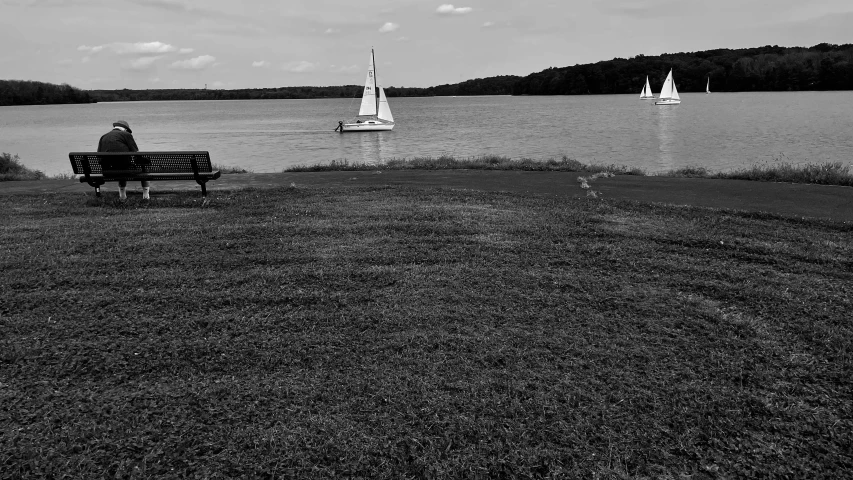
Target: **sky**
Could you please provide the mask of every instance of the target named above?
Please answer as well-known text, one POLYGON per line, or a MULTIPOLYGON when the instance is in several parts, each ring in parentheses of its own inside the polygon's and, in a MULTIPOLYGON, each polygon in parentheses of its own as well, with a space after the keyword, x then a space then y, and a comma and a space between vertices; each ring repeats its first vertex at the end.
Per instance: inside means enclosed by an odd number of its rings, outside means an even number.
POLYGON ((375 50, 377 77, 384 87, 427 87, 498 75, 526 75, 546 69, 634 56, 725 48, 743 48, 767 45, 810 46, 820 43, 853 43, 853 0, 583 0, 462 0, 452 4, 433 0, 0 0, 0 79, 32 80, 91 89, 217 88, 222 89, 349 85, 363 84, 371 48, 375 50))

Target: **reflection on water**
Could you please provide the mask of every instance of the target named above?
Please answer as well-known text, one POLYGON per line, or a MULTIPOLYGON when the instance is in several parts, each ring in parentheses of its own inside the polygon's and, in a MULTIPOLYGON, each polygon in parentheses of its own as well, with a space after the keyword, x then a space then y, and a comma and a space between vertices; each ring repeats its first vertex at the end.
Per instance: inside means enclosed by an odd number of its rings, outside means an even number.
POLYGON ((390 98, 397 122, 393 131, 339 134, 334 129, 343 112, 347 112, 350 99, 138 102, 14 107, 0 107, 0 151, 19 155, 25 165, 51 175, 70 172, 69 151, 94 151, 98 139, 118 119, 129 120, 140 148, 155 150, 208 150, 215 165, 243 167, 259 173, 278 172, 290 166, 323 163, 338 160, 375 164, 393 158, 436 157, 446 154, 461 158, 489 155, 546 160, 566 156, 585 163, 625 165, 653 172, 686 166, 702 166, 712 170, 725 170, 773 160, 782 154, 792 162, 851 162, 853 153, 853 92, 683 93, 681 105, 663 107, 637 99, 635 95, 529 96, 390 98), (49 132, 50 142, 44 142, 45 132, 49 132))
POLYGON ((675 149, 675 134, 674 130, 676 126, 678 110, 680 106, 677 105, 673 106, 655 106, 657 115, 656 116, 657 123, 658 145, 659 154, 655 171, 666 171, 671 169, 675 166, 676 162, 674 153, 675 149))
POLYGON ((370 165, 377 165, 381 163, 384 158, 384 135, 390 132, 381 131, 376 132, 362 132, 351 135, 357 135, 360 147, 359 151, 360 155, 360 162, 370 165))

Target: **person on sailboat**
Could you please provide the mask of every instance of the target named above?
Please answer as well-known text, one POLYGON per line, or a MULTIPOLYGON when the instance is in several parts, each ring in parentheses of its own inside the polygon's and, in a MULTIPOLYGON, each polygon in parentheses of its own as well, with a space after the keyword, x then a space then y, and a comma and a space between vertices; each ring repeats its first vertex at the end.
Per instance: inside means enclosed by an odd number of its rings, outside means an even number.
POLYGON ((339 121, 339 124, 334 131, 336 131, 336 132, 340 130, 340 133, 343 133, 343 122, 341 121, 339 121))

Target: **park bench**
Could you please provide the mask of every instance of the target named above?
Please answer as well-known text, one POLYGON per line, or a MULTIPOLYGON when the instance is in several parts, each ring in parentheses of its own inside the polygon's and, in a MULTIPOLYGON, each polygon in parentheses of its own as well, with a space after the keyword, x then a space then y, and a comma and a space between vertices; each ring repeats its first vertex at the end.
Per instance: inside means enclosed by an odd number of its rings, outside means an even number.
POLYGON ((152 181, 175 180, 195 180, 201 187, 202 195, 206 197, 206 182, 220 177, 220 170, 213 171, 208 151, 160 151, 158 152, 70 152, 69 156, 74 174, 81 175, 80 182, 87 183, 96 189, 96 195, 100 197, 100 186, 109 181, 152 181), (118 170, 112 166, 117 162, 122 166, 118 170), (129 162, 127 157, 131 157, 129 162))

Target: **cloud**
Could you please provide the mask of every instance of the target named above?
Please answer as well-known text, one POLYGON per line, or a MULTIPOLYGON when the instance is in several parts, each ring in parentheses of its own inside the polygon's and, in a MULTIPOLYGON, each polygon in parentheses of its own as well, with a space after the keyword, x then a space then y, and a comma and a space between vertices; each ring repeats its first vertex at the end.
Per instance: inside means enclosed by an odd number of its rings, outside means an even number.
POLYGON ((181 48, 178 53, 185 54, 191 53, 195 50, 192 48, 181 48))
POLYGON ((153 42, 120 43, 114 43, 109 46, 115 53, 122 54, 139 54, 162 53, 166 53, 173 52, 177 50, 174 46, 157 41, 153 42))
POLYGON ((305 73, 315 71, 320 64, 317 64, 306 61, 296 61, 287 63, 283 66, 283 70, 290 72, 297 73, 305 73))
POLYGON ((253 61, 252 63, 252 67, 269 67, 271 63, 265 60, 261 60, 259 61, 253 61))
POLYGON ((488 21, 483 23, 482 27, 486 28, 491 27, 495 25, 494 22, 488 21))
POLYGON ((378 29, 379 33, 387 33, 395 31, 399 29, 399 25, 391 22, 387 22, 378 29))
POLYGON ((104 46, 90 46, 82 45, 77 48, 78 51, 84 51, 92 53, 96 53, 101 51, 102 49, 103 51, 104 46))
POLYGON ((403 36, 396 38, 396 41, 404 42, 409 40, 409 37, 403 36))
POLYGON ((348 74, 353 73, 357 73, 362 71, 362 68, 357 65, 343 66, 337 67, 333 65, 329 68, 331 73, 344 73, 348 74))
POLYGON ((201 56, 181 61, 176 61, 171 64, 171 67, 176 69, 195 70, 200 70, 210 66, 216 61, 215 57, 208 55, 203 55, 201 56))
MULTIPOLYGON (((81 45, 77 47, 77 51, 83 51, 91 53, 97 53, 102 51, 108 49, 117 54, 123 55, 136 54, 159 54, 177 51, 177 47, 157 41, 152 42, 141 42, 131 43, 117 42, 104 45, 94 46, 81 45)), ((184 50, 192 51, 192 49, 182 49, 180 53, 188 53, 184 50)))
POLYGON ((461 15, 470 13, 473 9, 470 7, 455 7, 451 4, 443 4, 436 9, 436 13, 443 15, 461 15))
POLYGON ((123 68, 130 70, 141 71, 150 69, 158 59, 162 58, 162 56, 144 56, 134 59, 123 65, 123 68))
POLYGON ((329 28, 324 31, 325 34, 332 34, 339 33, 340 31, 340 30, 332 28, 329 28))

